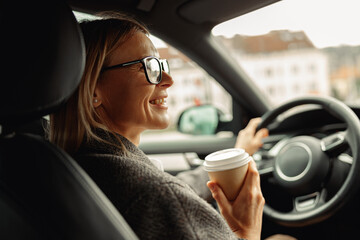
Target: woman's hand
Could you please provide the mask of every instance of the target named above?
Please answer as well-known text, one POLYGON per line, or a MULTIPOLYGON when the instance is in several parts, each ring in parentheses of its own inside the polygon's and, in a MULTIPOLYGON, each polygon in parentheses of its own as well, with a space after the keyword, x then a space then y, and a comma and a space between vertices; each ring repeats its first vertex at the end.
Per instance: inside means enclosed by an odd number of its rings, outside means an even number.
POLYGON ((267 129, 263 128, 256 132, 256 127, 260 124, 261 120, 261 118, 254 118, 249 121, 249 122, 247 126, 243 130, 239 131, 237 139, 235 146, 235 148, 243 148, 248 154, 253 155, 263 144, 262 139, 268 136, 269 134, 267 129))
POLYGON ((234 201, 228 201, 220 187, 215 182, 209 181, 207 185, 212 193, 213 198, 217 201, 220 211, 223 216, 234 233, 239 237, 253 240, 254 239, 260 239, 261 233, 263 208, 265 203, 260 186, 260 177, 258 171, 257 171, 255 162, 250 160, 248 171, 244 183, 238 196, 234 201))

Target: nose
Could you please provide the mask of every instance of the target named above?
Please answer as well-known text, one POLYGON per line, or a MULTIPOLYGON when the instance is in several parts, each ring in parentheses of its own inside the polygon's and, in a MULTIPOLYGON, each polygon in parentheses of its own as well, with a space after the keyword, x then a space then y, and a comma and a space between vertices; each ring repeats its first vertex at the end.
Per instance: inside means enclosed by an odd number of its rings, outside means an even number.
POLYGON ((158 86, 162 88, 168 88, 172 86, 174 82, 170 74, 169 74, 164 71, 162 71, 162 78, 161 82, 156 86, 158 86))

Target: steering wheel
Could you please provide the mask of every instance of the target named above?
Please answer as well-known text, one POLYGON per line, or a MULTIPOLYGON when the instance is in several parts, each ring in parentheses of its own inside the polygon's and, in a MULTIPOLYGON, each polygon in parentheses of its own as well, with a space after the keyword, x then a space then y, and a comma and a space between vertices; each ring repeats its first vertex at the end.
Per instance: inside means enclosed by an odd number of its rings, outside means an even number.
POLYGON ((360 123, 359 119, 351 109, 343 103, 333 98, 327 97, 307 97, 296 99, 286 103, 266 113, 262 117, 262 121, 258 128, 266 127, 276 119, 279 115, 297 106, 307 104, 315 104, 320 106, 329 113, 338 118, 346 124, 346 129, 320 139, 309 135, 297 136, 280 141, 268 152, 270 160, 259 160, 258 166, 262 181, 272 179, 272 184, 276 185, 286 192, 292 201, 289 211, 284 212, 275 209, 266 202, 264 209, 264 216, 279 224, 287 226, 305 226, 322 221, 330 217, 340 209, 352 198, 359 186, 360 180, 359 150, 360 146, 360 123), (344 154, 345 150, 350 150, 352 155, 344 154), (345 161, 347 167, 341 167, 345 161), (339 180, 339 176, 343 176, 343 180, 339 180), (345 160, 339 158, 346 156, 345 160), (342 160, 342 165, 338 163, 342 160))

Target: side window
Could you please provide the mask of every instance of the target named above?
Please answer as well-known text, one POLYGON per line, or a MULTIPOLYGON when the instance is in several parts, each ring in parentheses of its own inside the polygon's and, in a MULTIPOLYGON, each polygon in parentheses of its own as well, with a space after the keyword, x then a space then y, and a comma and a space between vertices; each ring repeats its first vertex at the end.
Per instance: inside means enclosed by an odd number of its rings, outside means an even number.
MULTIPOLYGON (((167 102, 169 107, 168 112, 170 116, 171 122, 168 128, 161 132, 168 132, 173 134, 177 132, 177 125, 179 117, 184 110, 194 106, 207 105, 211 105, 217 108, 222 113, 221 117, 228 121, 232 120, 232 99, 229 93, 227 93, 221 85, 193 61, 181 52, 157 38, 151 36, 151 38, 158 50, 161 58, 168 60, 170 67, 170 72, 174 82, 173 86, 168 89, 168 97, 167 102)), ((155 132, 158 134, 158 131, 147 131, 142 135, 145 136, 150 135, 155 132)))

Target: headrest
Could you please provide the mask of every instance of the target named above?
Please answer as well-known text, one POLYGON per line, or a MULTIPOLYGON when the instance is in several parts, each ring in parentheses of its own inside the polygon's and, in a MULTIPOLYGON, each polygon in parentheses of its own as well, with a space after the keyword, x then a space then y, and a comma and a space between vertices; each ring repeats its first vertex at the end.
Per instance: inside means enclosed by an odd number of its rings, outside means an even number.
POLYGON ((52 112, 58 106, 70 97, 80 82, 85 63, 85 49, 80 28, 70 8, 61 1, 3 1, 0 5, 0 27, 1 31, 0 44, 1 48, 0 55, 2 59, 0 66, 0 125, 11 125, 24 123, 52 112))

